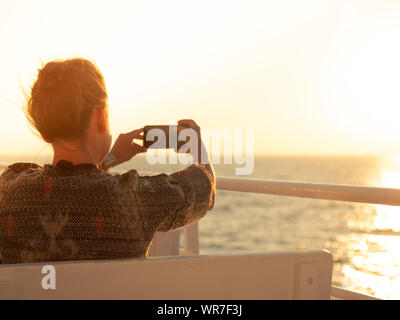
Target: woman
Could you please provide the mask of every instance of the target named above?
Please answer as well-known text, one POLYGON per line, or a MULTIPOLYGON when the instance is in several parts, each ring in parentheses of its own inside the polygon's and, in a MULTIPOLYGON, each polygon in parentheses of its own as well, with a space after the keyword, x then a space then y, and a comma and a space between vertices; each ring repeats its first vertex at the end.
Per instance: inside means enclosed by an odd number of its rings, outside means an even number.
MULTIPOLYGON (((32 163, 16 163, 8 167, 0 177, 0 252, 2 264, 47 261, 145 257, 156 232, 177 229, 200 219, 214 206, 215 190, 215 178, 211 164, 195 163, 184 170, 171 175, 139 176, 135 169, 122 174, 113 175, 106 173, 109 167, 129 160, 138 153, 147 151, 139 144, 134 143, 132 139, 142 139, 142 128, 119 136, 110 152, 111 140, 108 118, 107 94, 103 77, 95 65, 87 60, 80 58, 49 62, 40 70, 27 104, 26 113, 28 120, 46 142, 50 143, 54 151, 53 163, 42 166, 32 163)), ((193 120, 181 120, 178 124, 185 125, 200 134, 200 129, 193 120)))

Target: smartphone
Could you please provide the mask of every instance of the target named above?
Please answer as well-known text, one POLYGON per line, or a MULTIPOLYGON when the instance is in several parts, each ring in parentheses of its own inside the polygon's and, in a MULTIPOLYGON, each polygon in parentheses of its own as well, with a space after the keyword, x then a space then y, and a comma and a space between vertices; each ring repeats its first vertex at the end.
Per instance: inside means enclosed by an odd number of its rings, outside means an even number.
MULTIPOLYGON (((143 146, 147 148, 170 149, 178 149, 187 142, 185 141, 178 141, 178 126, 176 125, 149 125, 144 127, 143 146)), ((179 127, 183 129, 188 128, 184 126, 179 126, 179 127)))

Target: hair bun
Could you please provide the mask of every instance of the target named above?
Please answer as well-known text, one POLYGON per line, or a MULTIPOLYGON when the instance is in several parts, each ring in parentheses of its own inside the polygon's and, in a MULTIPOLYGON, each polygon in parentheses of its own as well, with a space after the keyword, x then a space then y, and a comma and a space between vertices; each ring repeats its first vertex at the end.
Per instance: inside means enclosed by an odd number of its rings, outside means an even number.
POLYGON ((85 136, 94 108, 107 105, 107 93, 105 88, 104 79, 100 71, 90 60, 79 58, 64 60, 57 60, 49 62, 39 69, 37 79, 32 88, 30 97, 28 100, 26 111, 26 116, 32 127, 38 131, 45 141, 50 142, 57 138, 64 139, 79 139, 85 136))

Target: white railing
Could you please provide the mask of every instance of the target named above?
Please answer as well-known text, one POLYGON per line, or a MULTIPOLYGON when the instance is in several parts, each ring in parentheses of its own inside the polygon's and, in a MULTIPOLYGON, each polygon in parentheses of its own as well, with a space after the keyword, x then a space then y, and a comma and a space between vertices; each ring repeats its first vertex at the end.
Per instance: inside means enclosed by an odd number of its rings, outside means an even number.
POLYGON ((400 189, 373 187, 315 183, 295 182, 258 179, 249 179, 221 177, 217 179, 217 189, 233 191, 259 193, 286 196, 331 200, 354 202, 400 206, 400 189))
MULTIPOLYGON (((222 190, 241 192, 261 193, 274 195, 298 197, 342 201, 400 206, 400 189, 359 186, 327 184, 269 180, 263 179, 249 179, 237 178, 219 177, 217 180, 217 189, 222 190)), ((184 239, 184 253, 191 254, 199 252, 198 241, 198 225, 195 223, 185 228, 184 239)))
MULTIPOLYGON (((217 179, 217 189, 222 190, 257 193, 286 196, 342 201, 400 206, 400 189, 374 187, 328 184, 287 181, 281 181, 261 179, 249 179, 221 177, 217 179)), ((359 293, 338 287, 332 286, 331 292, 331 296, 335 298, 349 300, 370 299, 374 300, 378 298, 372 296, 359 293)), ((191 235, 185 234, 185 238, 191 235)), ((189 246, 188 250, 194 250, 189 246)), ((189 242, 190 241, 185 241, 185 244, 189 242)))

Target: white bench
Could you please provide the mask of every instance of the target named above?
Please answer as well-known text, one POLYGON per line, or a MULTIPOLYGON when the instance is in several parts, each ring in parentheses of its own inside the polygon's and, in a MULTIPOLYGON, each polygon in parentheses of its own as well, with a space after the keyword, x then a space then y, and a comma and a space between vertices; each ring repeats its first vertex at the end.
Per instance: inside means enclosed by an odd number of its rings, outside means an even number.
POLYGON ((161 257, 152 257, 148 259, 102 260, 0 265, 0 299, 331 299, 332 255, 326 251, 308 251, 306 252, 284 252, 240 255, 204 255, 161 257), (56 288, 44 290, 42 286, 43 273, 41 268, 46 265, 55 266, 56 276, 56 288))

